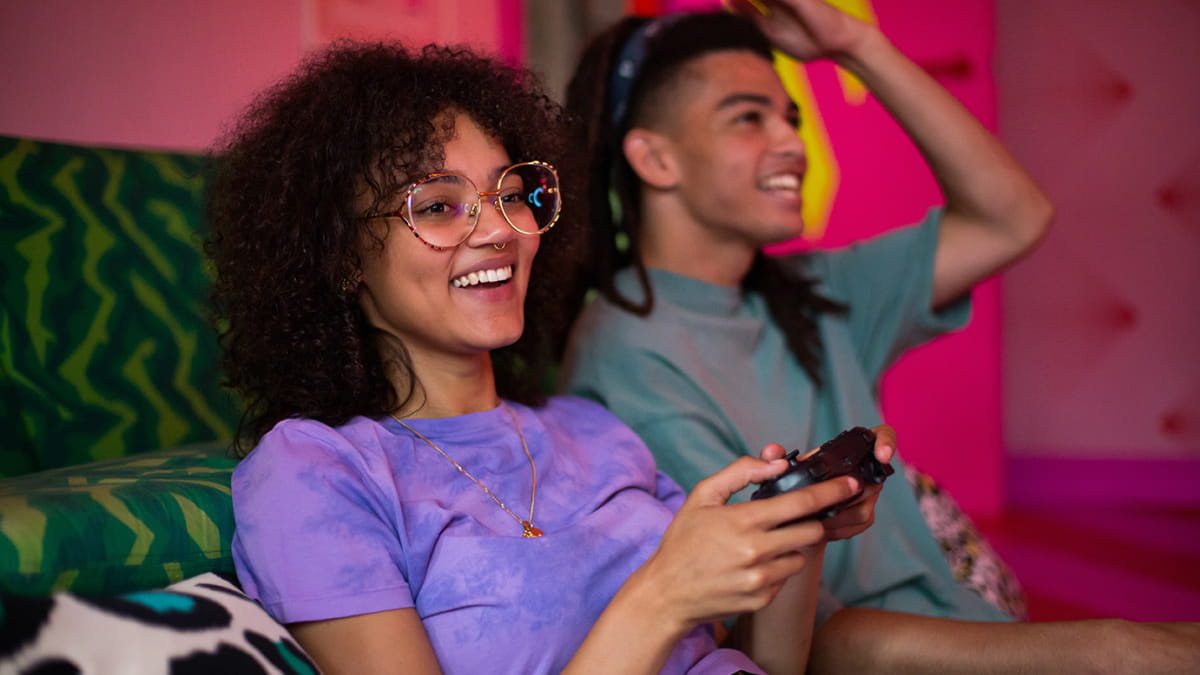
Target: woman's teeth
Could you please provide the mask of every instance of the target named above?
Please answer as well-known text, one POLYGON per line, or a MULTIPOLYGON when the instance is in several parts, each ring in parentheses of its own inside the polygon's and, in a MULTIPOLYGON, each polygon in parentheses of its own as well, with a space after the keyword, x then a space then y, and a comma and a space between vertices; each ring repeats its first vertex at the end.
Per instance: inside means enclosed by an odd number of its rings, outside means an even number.
POLYGON ((472 286, 484 283, 493 283, 506 281, 512 277, 512 266, 510 265, 495 269, 482 270, 477 272, 472 272, 452 280, 453 287, 462 288, 472 286))

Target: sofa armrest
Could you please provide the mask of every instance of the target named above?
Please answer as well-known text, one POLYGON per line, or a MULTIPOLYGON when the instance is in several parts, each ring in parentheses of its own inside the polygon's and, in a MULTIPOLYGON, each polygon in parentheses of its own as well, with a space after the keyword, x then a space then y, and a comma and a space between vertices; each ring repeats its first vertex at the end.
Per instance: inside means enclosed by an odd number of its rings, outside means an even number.
POLYGON ((231 543, 234 526, 230 488, 231 475, 236 462, 223 442, 200 443, 0 480, 0 592, 43 594, 62 589, 83 593, 118 593, 161 587, 208 571, 232 573, 231 543))

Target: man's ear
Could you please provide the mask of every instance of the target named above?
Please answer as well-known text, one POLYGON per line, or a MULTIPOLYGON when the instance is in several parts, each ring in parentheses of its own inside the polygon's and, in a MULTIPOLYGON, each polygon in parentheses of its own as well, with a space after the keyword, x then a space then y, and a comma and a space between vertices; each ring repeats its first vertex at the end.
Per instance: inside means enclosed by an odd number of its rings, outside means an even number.
POLYGON ((675 155, 668 139, 661 134, 642 128, 633 128, 624 137, 622 147, 625 157, 634 171, 642 181, 654 188, 665 190, 675 188, 680 179, 675 155))

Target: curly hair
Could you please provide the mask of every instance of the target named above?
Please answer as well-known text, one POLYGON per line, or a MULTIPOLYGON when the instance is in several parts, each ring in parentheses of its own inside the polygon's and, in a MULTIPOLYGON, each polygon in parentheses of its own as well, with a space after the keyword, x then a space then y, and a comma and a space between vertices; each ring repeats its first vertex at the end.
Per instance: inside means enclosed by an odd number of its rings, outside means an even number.
MULTIPOLYGON (((725 11, 673 14, 658 18, 626 17, 593 38, 584 50, 567 90, 566 107, 569 115, 571 146, 575 151, 567 174, 586 187, 586 203, 581 210, 588 223, 589 248, 587 280, 614 305, 639 316, 648 316, 654 309, 654 294, 639 248, 641 182, 621 151, 622 139, 632 127, 657 125, 668 108, 663 102, 688 64, 705 55, 722 51, 747 51, 771 62, 773 55, 770 41, 750 20, 725 11), (642 57, 623 106, 613 99, 622 95, 613 88, 613 71, 627 67, 628 46, 632 40, 644 40, 642 57), (615 271, 632 265, 640 286, 642 302, 624 296, 612 283, 615 271), (614 110, 627 110, 626 114, 614 116, 614 110)), ((777 261, 759 251, 742 285, 746 289, 761 294, 784 334, 791 353, 819 387, 821 343, 815 320, 820 312, 845 312, 845 306, 818 295, 813 281, 786 271, 777 261)))
MULTIPOLYGON (((357 273, 364 240, 382 247, 382 236, 368 231, 356 206, 364 185, 375 208, 381 206, 417 178, 438 168, 453 130, 453 112, 466 114, 502 144, 514 162, 536 159, 558 164, 564 147, 560 106, 543 93, 534 74, 461 49, 430 45, 416 51, 397 43, 340 42, 307 58, 296 72, 260 94, 215 146, 208 198, 209 237, 204 247, 216 270, 211 306, 221 339, 225 382, 241 395, 245 409, 234 448, 242 455, 281 419, 301 416, 336 426, 357 415, 381 418, 410 400, 417 385, 404 345, 386 352, 381 332, 369 325, 354 295, 342 286, 357 273), (387 376, 395 367, 408 375, 408 393, 396 393, 387 376)), ((574 248, 569 225, 562 223, 545 234, 533 267, 526 303, 527 329, 515 344, 492 353, 499 395, 535 406, 544 403, 544 373, 565 333, 568 319, 562 298, 574 248)))

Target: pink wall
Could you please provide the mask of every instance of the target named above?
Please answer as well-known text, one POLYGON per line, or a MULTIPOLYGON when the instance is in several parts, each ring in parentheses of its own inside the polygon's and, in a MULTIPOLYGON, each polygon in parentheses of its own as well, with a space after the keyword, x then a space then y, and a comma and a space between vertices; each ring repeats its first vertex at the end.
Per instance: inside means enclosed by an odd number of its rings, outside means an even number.
POLYGON ((1041 3, 1026 0, 1007 3, 1000 13, 1007 34, 1022 48, 1003 50, 1006 126, 1016 152, 1028 163, 1055 200, 1059 221, 1043 246, 1012 274, 1005 296, 1012 306, 1005 349, 1016 356, 1006 375, 1010 416, 1004 425, 1015 452, 1022 455, 1057 454, 1081 456, 1200 459, 1200 360, 1195 358, 1200 341, 1200 134, 1200 88, 1196 85, 1200 60, 1200 4, 1189 2, 1124 3, 1063 0, 1044 10, 1037 23, 1025 20, 1041 3))
POLYGON ((203 148, 213 140, 220 126, 250 100, 251 93, 285 73, 301 54, 300 19, 296 0, 226 0, 166 2, 151 0, 118 0, 102 2, 47 0, 39 2, 7 2, 0 5, 0 61, 6 65, 0 83, 0 133, 104 144, 189 149, 203 148))
POLYGON ((361 37, 396 37, 415 41, 465 42, 520 58, 520 0, 249 0, 104 0, 43 0, 0 3, 0 61, 5 67, 0 83, 0 133, 77 142, 143 147, 196 150, 210 146, 222 126, 250 101, 255 92, 287 73, 308 49, 341 35, 361 37))
POLYGON ((1043 246, 1009 274, 1005 288, 1005 430, 1013 476, 1012 497, 1015 502, 1120 502, 1200 507, 1200 300, 1200 131, 1200 89, 1195 85, 1200 57, 1200 3, 1178 0, 1134 4, 1115 0, 1062 0, 1050 4, 1029 0, 1014 0, 998 4, 998 28, 1002 35, 997 62, 1002 130, 1011 147, 1045 187, 1058 208, 1057 222, 1043 246))

